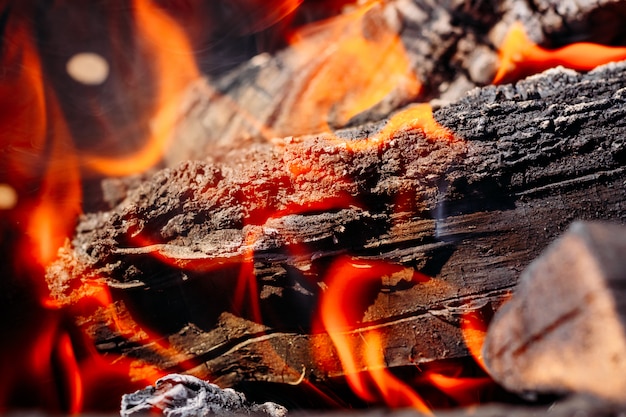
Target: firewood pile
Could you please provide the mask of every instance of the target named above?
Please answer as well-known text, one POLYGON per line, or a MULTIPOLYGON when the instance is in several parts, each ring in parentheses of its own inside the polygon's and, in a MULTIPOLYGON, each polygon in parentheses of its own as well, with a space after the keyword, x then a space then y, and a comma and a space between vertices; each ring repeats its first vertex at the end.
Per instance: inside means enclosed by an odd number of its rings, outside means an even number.
POLYGON ((626 3, 622 1, 461 1, 397 0, 346 9, 336 16, 303 27, 286 46, 251 57, 233 68, 209 74, 191 84, 180 109, 175 136, 158 169, 130 177, 102 178, 101 191, 45 275, 52 297, 59 305, 70 309, 103 290, 111 300, 76 313, 75 322, 103 355, 126 358, 171 374, 175 385, 195 377, 242 392, 253 402, 273 401, 293 410, 374 406, 429 408, 461 406, 483 402, 548 403, 566 394, 585 394, 562 401, 563 416, 576 406, 603 415, 617 415, 625 401, 626 345, 621 292, 626 281, 626 187, 626 61, 626 51, 615 46, 605 64, 588 57, 566 69, 581 40, 610 46, 625 44, 626 3), (508 55, 500 48, 511 40, 511 28, 523 28, 529 47, 508 55), (540 63, 537 55, 574 48, 540 63))

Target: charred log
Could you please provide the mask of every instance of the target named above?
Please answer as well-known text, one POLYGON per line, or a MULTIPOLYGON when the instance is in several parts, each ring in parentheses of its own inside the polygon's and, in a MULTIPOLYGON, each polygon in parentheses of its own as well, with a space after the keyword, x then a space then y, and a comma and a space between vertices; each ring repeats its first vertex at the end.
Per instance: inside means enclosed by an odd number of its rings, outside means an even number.
POLYGON ((85 283, 102 280, 111 289, 118 315, 131 315, 137 327, 130 331, 116 328, 109 310, 99 309, 81 319, 101 351, 121 352, 173 371, 183 369, 227 387, 257 381, 281 384, 298 384, 304 379, 327 384, 344 374, 326 333, 313 331, 319 298, 327 292, 326 283, 337 262, 391 266, 360 290, 365 296, 346 334, 356 340, 374 330, 383 335, 385 364, 397 370, 468 356, 460 328, 467 313, 478 314, 487 322, 516 283, 520 271, 575 219, 608 219, 624 223, 625 136, 626 64, 610 64, 584 75, 559 68, 512 85, 476 89, 461 100, 436 110, 433 116, 455 135, 451 138, 444 130, 428 137, 420 129, 404 127, 380 141, 365 140, 383 129, 383 123, 365 125, 337 133, 279 140, 271 144, 251 146, 227 163, 186 162, 174 169, 165 169, 134 189, 111 211, 85 215, 71 244, 47 274, 56 299, 71 305, 82 297, 85 283), (144 330, 161 333, 178 354, 163 355, 148 339, 144 330), (236 302, 242 275, 252 290, 236 302))

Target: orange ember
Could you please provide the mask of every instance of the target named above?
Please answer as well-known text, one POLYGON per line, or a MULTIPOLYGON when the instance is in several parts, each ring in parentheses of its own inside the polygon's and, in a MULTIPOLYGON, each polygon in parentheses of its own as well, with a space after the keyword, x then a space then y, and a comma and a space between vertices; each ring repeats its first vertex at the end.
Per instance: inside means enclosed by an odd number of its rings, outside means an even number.
POLYGON ((500 66, 493 81, 494 84, 513 81, 560 65, 571 69, 587 71, 600 65, 615 61, 620 61, 626 59, 626 47, 613 47, 585 42, 575 43, 553 50, 543 48, 533 43, 528 37, 521 23, 516 23, 511 28, 499 50, 500 66))

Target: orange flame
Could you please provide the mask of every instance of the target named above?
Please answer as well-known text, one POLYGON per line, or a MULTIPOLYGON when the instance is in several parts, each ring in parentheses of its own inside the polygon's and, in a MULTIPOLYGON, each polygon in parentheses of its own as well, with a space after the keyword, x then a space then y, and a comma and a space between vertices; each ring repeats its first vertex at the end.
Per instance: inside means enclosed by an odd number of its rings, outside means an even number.
POLYGON ((486 370, 482 356, 482 348, 486 335, 487 329, 487 325, 484 318, 478 312, 471 312, 464 315, 461 322, 462 335, 465 343, 470 353, 476 362, 485 370, 486 370))
POLYGON ((240 0, 243 4, 241 5, 246 12, 255 17, 255 20, 245 28, 245 33, 252 33, 260 31, 269 27, 285 19, 294 13, 298 7, 302 4, 304 0, 240 0))
POLYGON ((419 104, 415 104, 393 115, 381 131, 374 137, 380 140, 387 140, 399 132, 415 129, 421 130, 430 141, 439 140, 452 141, 455 135, 449 130, 440 125, 434 118, 431 105, 426 103, 419 104))
POLYGON ((430 410, 422 398, 406 384, 391 374, 385 365, 382 354, 384 347, 380 337, 376 332, 371 332, 366 335, 364 343, 366 347, 365 358, 366 358, 367 370, 386 405, 393 408, 404 408, 409 407, 414 408, 426 414, 431 414, 430 410))
POLYGON ((122 157, 110 158, 91 155, 85 157, 85 164, 96 171, 109 176, 122 176, 143 172, 159 163, 169 144, 179 114, 182 95, 191 81, 199 77, 199 72, 197 68, 189 41, 180 26, 151 0, 133 0, 138 35, 141 45, 149 56, 158 80, 156 101, 151 124, 152 135, 142 149, 133 154, 122 157))
MULTIPOLYGON (((340 360, 349 385, 355 393, 368 402, 382 401, 390 407, 412 407, 424 412, 429 412, 429 409, 423 401, 411 388, 388 371, 383 363, 381 337, 374 331, 369 332, 364 336, 363 349, 359 349, 359 339, 349 332, 359 322, 364 310, 363 304, 369 299, 368 293, 380 285, 382 276, 396 273, 404 269, 400 266, 381 262, 368 262, 342 257, 331 266, 325 282, 328 288, 322 296, 320 303, 320 316, 323 329, 329 334, 340 360), (364 356, 364 363, 358 358, 364 356)), ((414 279, 421 281, 428 279, 415 272, 414 279)))
POLYGON ((480 399, 480 391, 494 383, 489 377, 467 377, 451 376, 436 372, 431 372, 426 374, 426 380, 455 401, 457 405, 470 405, 479 403, 480 399))
POLYGON ((58 107, 52 102, 49 108, 55 124, 51 127, 53 131, 50 138, 50 151, 48 165, 41 187, 40 196, 33 209, 27 229, 27 233, 32 237, 36 243, 37 259, 42 266, 48 265, 56 256, 57 251, 72 230, 77 216, 81 211, 81 200, 80 177, 77 159, 70 143, 71 137, 58 112, 58 107))
MULTIPOLYGON (((71 140, 66 126, 61 117, 58 105, 54 96, 46 87, 42 75, 41 64, 27 24, 11 24, 7 30, 3 47, 2 63, 10 70, 5 71, 0 89, 0 122, 4 130, 4 145, 8 151, 4 162, 7 179, 3 181, 13 185, 22 199, 15 212, 18 217, 26 217, 19 221, 26 224, 26 231, 35 246, 35 261, 43 267, 52 260, 74 223, 76 216, 80 211, 81 195, 77 162, 73 155, 71 140), (37 181, 38 195, 33 198, 30 190, 27 198, 25 188, 34 186, 37 181)), ((25 259, 30 258, 31 242, 25 242, 23 248, 25 259)))
MULTIPOLYGON (((136 0, 135 4, 140 34, 155 43, 145 46, 152 49, 157 63, 168 80, 159 91, 159 108, 155 117, 155 134, 146 148, 130 158, 117 161, 94 157, 84 157, 76 149, 58 100, 44 75, 30 18, 21 15, 29 7, 14 7, 4 27, 1 62, 3 66, 3 77, 0 83, 0 123, 3 127, 3 151, 1 155, 0 182, 17 193, 17 203, 5 209, 6 221, 1 224, 12 232, 24 232, 16 240, 15 251, 19 259, 11 259, 15 280, 31 279, 30 284, 18 283, 32 290, 27 299, 35 298, 38 303, 27 303, 28 314, 13 330, 0 362, 4 379, 0 384, 0 412, 12 405, 27 407, 39 406, 51 411, 77 413, 85 408, 100 409, 103 405, 117 408, 120 394, 152 382, 163 373, 155 368, 121 358, 105 357, 98 353, 90 340, 76 329, 74 319, 90 308, 111 308, 112 296, 101 283, 85 284, 82 302, 71 308, 63 307, 51 300, 44 281, 44 269, 56 258, 58 250, 72 232, 82 204, 80 164, 84 163, 107 174, 117 175, 144 170, 153 165, 160 158, 176 115, 175 104, 169 102, 196 73, 187 49, 177 49, 182 42, 180 29, 168 39, 165 31, 174 30, 173 23, 148 0, 136 0), (188 71, 168 63, 164 57, 184 50, 180 61, 188 71), (96 394, 106 389, 115 391, 113 405, 96 394), (160 42, 171 48, 166 55, 155 46, 160 42), (112 382, 111 387, 102 387, 104 379, 112 382)), ((121 329, 133 325, 111 313, 113 325, 121 329)), ((153 347, 163 355, 179 354, 154 342, 153 347)))
POLYGON ((559 65, 576 70, 588 71, 600 65, 615 61, 620 61, 626 59, 626 47, 613 47, 586 42, 576 43, 552 50, 543 48, 533 43, 528 37, 521 23, 516 22, 511 28, 499 50, 500 66, 493 80, 494 84, 513 81, 528 75, 534 74, 559 65))
POLYGON ((413 72, 401 39, 393 30, 382 24, 373 24, 367 21, 367 12, 375 6, 380 6, 380 2, 374 1, 359 7, 354 11, 321 22, 310 24, 293 33, 289 38, 298 61, 306 63, 306 82, 292 106, 289 123, 294 127, 292 134, 328 131, 327 117, 332 114, 339 125, 346 123, 354 116, 378 103, 395 89, 401 88, 407 97, 416 97, 421 89, 421 84, 413 72))

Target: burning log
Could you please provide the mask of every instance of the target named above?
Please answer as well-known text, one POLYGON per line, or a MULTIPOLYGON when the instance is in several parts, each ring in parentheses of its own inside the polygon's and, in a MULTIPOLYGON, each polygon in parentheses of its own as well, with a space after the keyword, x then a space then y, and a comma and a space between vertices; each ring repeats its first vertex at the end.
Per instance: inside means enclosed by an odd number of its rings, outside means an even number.
MULTIPOLYGON (((182 161, 208 157, 215 160, 229 158, 228 151, 276 137, 307 135, 383 119, 409 102, 434 100, 445 103, 458 100, 470 89, 491 84, 499 67, 503 70, 514 64, 498 56, 496 51, 501 48, 512 25, 517 21, 528 33, 529 42, 549 48, 555 48, 582 41, 618 46, 623 43, 623 0, 602 1, 586 0, 562 2, 517 0, 476 2, 456 1, 443 2, 397 0, 370 4, 351 13, 311 24, 297 30, 288 39, 289 46, 273 54, 262 53, 226 73, 209 76, 194 83, 189 90, 175 137, 176 146, 164 157, 171 168, 182 161)), ((522 65, 503 81, 513 81, 561 64, 560 60, 545 56, 540 59, 532 57, 526 67, 522 65)), ((574 53, 587 70, 598 65, 588 52, 574 53)))
POLYGON ((484 358, 491 375, 512 391, 533 393, 553 393, 586 392, 617 402, 624 401, 626 350, 626 342, 624 338, 623 283, 626 278, 623 258, 626 251, 626 228, 613 224, 576 222, 536 260, 523 272, 514 298, 497 313, 488 333, 484 348, 484 358))
POLYGON ((401 372, 466 357, 482 333, 462 331, 463 324, 478 316, 487 322, 515 286, 519 272, 575 219, 610 219, 623 223, 624 184, 626 63, 606 65, 585 75, 559 68, 514 84, 474 90, 463 99, 434 111, 435 122, 424 107, 413 107, 383 123, 368 124, 339 132, 279 140, 242 150, 237 157, 225 163, 187 162, 174 169, 165 169, 133 189, 110 211, 85 215, 59 261, 48 270, 48 282, 57 300, 70 306, 104 285, 110 289, 113 305, 94 309, 79 320, 101 351, 121 353, 170 371, 186 371, 225 386, 242 386, 253 383, 299 385, 302 390, 329 386, 338 378, 381 366, 401 372), (346 370, 339 344, 353 347, 352 371, 346 370), (316 311, 332 296, 341 311, 316 311), (378 358, 367 358, 360 348, 379 345, 378 358))
MULTIPOLYGON (((486 321, 506 296, 518 270, 571 218, 620 217, 622 143, 598 135, 620 133, 622 89, 618 67, 587 78, 571 73, 552 73, 544 81, 581 85, 582 101, 562 84, 554 88, 572 101, 563 107, 548 93, 555 86, 518 86, 480 92, 452 105, 466 89, 488 83, 495 73, 496 50, 514 20, 523 22, 531 40, 514 35, 516 49, 501 53, 497 82, 568 61, 583 44, 547 52, 575 39, 623 45, 619 1, 535 2, 516 1, 490 2, 403 0, 379 2, 274 0, 217 2, 132 0, 78 6, 62 2, 7 2, 2 6, 3 136, 0 169, 3 251, 1 294, 4 316, 15 318, 3 327, 1 409, 28 405, 60 413, 116 407, 119 394, 153 382, 165 371, 186 371, 228 385, 277 384, 283 392, 316 392, 354 404, 335 383, 346 381, 364 403, 424 406, 409 384, 454 386, 459 366, 444 375, 428 367, 449 365, 477 347, 486 321), (228 74, 222 71, 240 51, 222 35, 226 31, 256 42, 276 26, 283 37, 281 47, 242 52, 240 62, 266 51, 228 74), (97 214, 95 185, 105 176, 116 177, 142 172, 142 178, 107 181, 108 212, 97 214), (177 121, 180 93, 209 66, 208 76, 177 121), (384 122, 380 120, 409 101, 437 99, 436 123, 426 107, 415 107, 384 122), (59 262, 50 267, 59 247, 73 232, 80 208, 89 212, 59 262), (592 19, 606 12, 616 21, 605 34, 595 31, 592 19), (459 134, 472 125, 488 126, 495 125, 467 139, 459 134), (181 129, 177 145, 170 149, 171 128, 179 121, 181 129), (608 77, 612 92, 597 87, 595 77, 608 77), (51 299, 43 279, 45 268, 56 299, 51 299), (147 175, 164 160, 171 170, 147 175), (178 161, 205 158, 208 149, 215 163, 178 161), (224 151, 214 142, 238 138, 224 151), (258 143, 241 153, 241 143, 250 139, 258 143), (338 86, 336 74, 357 83, 338 86), (274 141, 270 138, 304 134, 316 135, 274 141), (240 24, 243 15, 253 15, 253 25, 240 24), (592 121, 576 113, 588 106, 592 121), (522 123, 530 118, 541 119, 539 127, 522 123), (343 53, 331 57, 329 44, 343 53), (290 118, 304 113, 306 124, 290 118), (226 48, 204 48, 216 41, 226 48), (334 127, 355 127, 331 134, 334 127)), ((610 60, 619 60, 623 50, 610 47, 610 60)), ((582 71, 598 63, 576 63, 582 71)))

